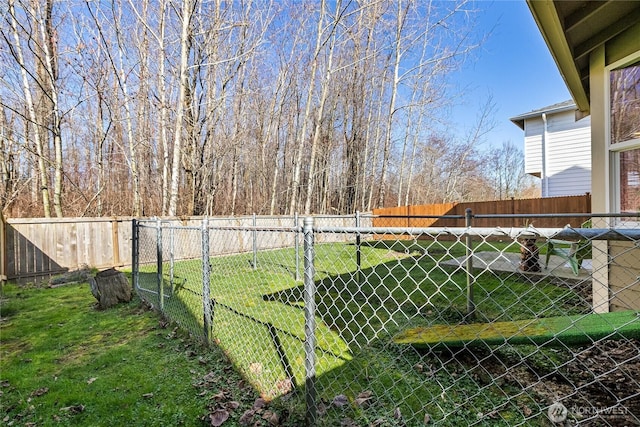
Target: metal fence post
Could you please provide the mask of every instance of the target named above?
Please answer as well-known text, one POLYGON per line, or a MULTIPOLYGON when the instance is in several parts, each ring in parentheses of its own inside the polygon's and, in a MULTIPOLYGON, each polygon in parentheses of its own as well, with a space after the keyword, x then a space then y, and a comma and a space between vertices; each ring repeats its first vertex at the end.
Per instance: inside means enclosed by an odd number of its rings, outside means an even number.
POLYGON ((298 213, 294 213, 294 227, 296 230, 294 233, 295 258, 295 281, 300 281, 300 272, 299 274, 300 268, 299 246, 299 234, 297 229, 299 221, 298 213))
POLYGON ((157 290, 159 301, 158 306, 161 311, 164 311, 164 297, 163 274, 163 247, 162 224, 160 219, 157 219, 156 223, 157 231, 157 290))
POLYGON ((253 258, 253 270, 257 270, 257 254, 258 250, 257 245, 257 229, 256 231, 257 224, 257 220, 256 215, 257 214, 253 213, 252 218, 252 224, 253 228, 252 232, 252 236, 253 258))
MULTIPOLYGON (((474 292, 473 261, 473 253, 472 238, 469 232, 467 233, 465 238, 466 254, 466 265, 467 287, 467 317, 472 320, 475 316, 474 292)), ((473 215, 470 207, 465 210, 465 225, 468 231, 472 224, 473 215)))
POLYGON ((133 218, 132 221, 132 241, 131 245, 132 249, 132 286, 133 290, 138 290, 139 280, 139 231, 137 219, 133 218))
POLYGON ((208 218, 204 217, 202 221, 202 272, 203 294, 203 312, 204 334, 205 342, 209 344, 209 334, 211 326, 212 316, 212 311, 210 289, 210 279, 211 267, 209 251, 209 237, 208 218))
MULTIPOLYGON (((359 231, 356 234, 356 250, 357 272, 357 279, 359 285, 362 281, 361 258, 361 237, 359 231)), ((360 212, 356 210, 355 219, 355 225, 358 230, 361 225, 360 212)))
POLYGON ((172 226, 169 230, 170 234, 169 244, 170 244, 169 250, 170 260, 170 287, 171 291, 173 291, 174 285, 174 256, 175 258, 174 251, 174 234, 175 230, 172 226))
POLYGON ((316 402, 315 375, 315 348, 316 344, 315 329, 316 325, 315 320, 315 294, 316 292, 314 278, 315 274, 314 263, 314 248, 313 217, 305 217, 303 229, 304 237, 304 302, 305 328, 305 341, 304 345, 305 353, 305 385, 306 417, 307 425, 311 426, 315 425, 317 411, 316 402))

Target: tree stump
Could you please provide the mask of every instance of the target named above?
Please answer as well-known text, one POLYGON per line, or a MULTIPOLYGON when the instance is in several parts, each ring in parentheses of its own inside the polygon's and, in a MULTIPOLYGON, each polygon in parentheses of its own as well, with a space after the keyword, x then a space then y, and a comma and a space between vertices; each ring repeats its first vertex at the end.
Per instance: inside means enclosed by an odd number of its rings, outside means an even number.
POLYGON ((541 268, 539 262, 539 249, 536 244, 536 237, 525 237, 521 239, 520 258, 520 264, 519 269, 525 272, 540 272, 541 268))
POLYGON ((111 268, 97 273, 94 278, 89 279, 92 293, 98 301, 98 309, 106 309, 114 306, 121 302, 128 302, 132 299, 131 287, 125 275, 113 268, 111 268))

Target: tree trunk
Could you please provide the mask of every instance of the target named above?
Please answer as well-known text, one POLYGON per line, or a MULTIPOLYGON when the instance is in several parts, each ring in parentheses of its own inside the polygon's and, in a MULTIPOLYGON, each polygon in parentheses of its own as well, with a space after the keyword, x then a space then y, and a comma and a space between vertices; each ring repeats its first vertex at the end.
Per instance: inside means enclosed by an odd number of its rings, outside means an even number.
POLYGON ((182 142, 182 129, 186 106, 188 85, 188 61, 190 48, 189 43, 191 18, 193 13, 193 6, 191 0, 184 0, 182 7, 182 29, 180 41, 180 46, 181 54, 179 70, 179 96, 175 121, 174 146, 169 204, 169 208, 168 212, 169 216, 173 216, 177 215, 180 177, 180 173, 182 142))
MULTIPOLYGON (((29 120, 32 126, 38 162, 38 169, 44 216, 48 218, 51 216, 48 183, 48 170, 44 156, 44 149, 42 144, 40 124, 36 115, 34 103, 31 94, 31 88, 28 80, 26 63, 23 56, 21 43, 18 33, 18 26, 14 6, 14 1, 9 1, 9 14, 11 18, 11 26, 15 44, 16 60, 20 68, 24 95, 29 115, 29 120)), ((29 123, 25 121, 25 128, 29 128, 29 123)))

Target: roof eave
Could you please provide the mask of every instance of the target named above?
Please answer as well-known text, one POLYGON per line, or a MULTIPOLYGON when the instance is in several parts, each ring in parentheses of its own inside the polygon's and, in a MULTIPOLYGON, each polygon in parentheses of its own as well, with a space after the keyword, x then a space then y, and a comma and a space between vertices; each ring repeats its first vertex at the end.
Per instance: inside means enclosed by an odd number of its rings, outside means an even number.
POLYGON ((578 109, 584 113, 588 113, 590 108, 589 101, 589 97, 586 90, 581 81, 579 70, 576 66, 571 49, 565 35, 561 22, 552 0, 527 0, 527 3, 551 54, 567 86, 578 109))
POLYGON ((551 106, 539 109, 515 116, 510 118, 509 120, 519 127, 524 130, 524 124, 525 120, 540 117, 544 114, 548 115, 553 114, 569 111, 576 111, 577 107, 574 103, 567 104, 568 101, 551 106))

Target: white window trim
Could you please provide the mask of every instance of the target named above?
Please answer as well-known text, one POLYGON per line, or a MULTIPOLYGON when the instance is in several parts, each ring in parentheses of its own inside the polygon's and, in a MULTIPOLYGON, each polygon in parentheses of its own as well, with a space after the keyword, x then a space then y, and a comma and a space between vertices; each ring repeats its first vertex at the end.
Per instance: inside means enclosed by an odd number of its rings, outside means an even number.
MULTIPOLYGON (((640 148, 640 138, 625 141, 613 144, 611 142, 611 106, 610 91, 611 71, 622 68, 635 62, 640 60, 640 50, 632 54, 605 67, 605 82, 604 101, 606 106, 605 123, 606 146, 608 155, 607 164, 607 174, 608 181, 606 184, 610 206, 610 212, 620 213, 620 204, 619 153, 631 149, 640 148), (617 188, 619 191, 612 191, 617 188)), ((619 221, 611 221, 616 223, 619 221)))

